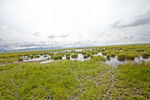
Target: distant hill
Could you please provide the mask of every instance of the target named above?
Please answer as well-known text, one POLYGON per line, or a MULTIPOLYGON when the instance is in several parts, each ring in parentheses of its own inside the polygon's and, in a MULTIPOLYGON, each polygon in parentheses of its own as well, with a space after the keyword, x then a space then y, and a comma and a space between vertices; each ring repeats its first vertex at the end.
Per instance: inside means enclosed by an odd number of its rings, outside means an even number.
MULTIPOLYGON (((75 48, 80 48, 91 47, 95 47, 108 46, 116 46, 114 45, 104 45, 98 46, 94 45, 96 46, 90 45, 88 45, 86 46, 71 47, 44 47, 32 48, 22 49, 12 50, 0 49, 1 54, 2 53, 7 52, 18 52, 25 51, 29 51, 36 50, 34 51, 39 50, 47 50, 58 49, 62 49, 75 48)), ((146 44, 150 44, 150 43, 137 43, 135 44, 115 44, 118 45, 137 45, 146 44)))
POLYGON ((45 47, 41 47, 37 48, 31 48, 23 49, 11 50, 0 49, 0 52, 17 52, 26 51, 39 50, 43 50, 56 49, 63 49, 63 47, 51 47, 43 48, 45 47))
POLYGON ((6 52, 6 50, 4 49, 0 49, 0 52, 6 52))

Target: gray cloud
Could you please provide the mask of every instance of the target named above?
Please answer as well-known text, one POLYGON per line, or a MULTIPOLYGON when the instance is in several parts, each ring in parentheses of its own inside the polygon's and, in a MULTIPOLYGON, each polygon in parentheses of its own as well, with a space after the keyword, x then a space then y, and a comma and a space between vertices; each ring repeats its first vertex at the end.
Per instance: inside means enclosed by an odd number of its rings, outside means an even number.
POLYGON ((134 27, 142 25, 150 24, 150 11, 149 11, 144 14, 130 19, 126 20, 121 20, 116 22, 111 26, 114 28, 121 28, 134 27))
POLYGON ((48 38, 52 39, 57 37, 54 35, 50 35, 48 38))
POLYGON ((148 33, 140 33, 143 35, 139 37, 140 42, 141 41, 145 41, 150 43, 150 32, 146 32, 148 33))
POLYGON ((106 41, 108 43, 113 44, 111 43, 115 44, 118 43, 122 44, 135 43, 150 43, 150 33, 148 32, 142 32, 138 33, 126 33, 118 35, 115 36, 113 40, 112 37, 110 40, 106 41))
POLYGON ((9 50, 17 49, 21 49, 32 48, 45 47, 49 46, 50 45, 45 42, 46 43, 40 43, 26 42, 12 42, 14 43, 7 42, 9 43, 4 43, 0 45, 1 48, 4 49, 8 50, 11 49, 9 50))
POLYGON ((49 35, 49 37, 47 37, 51 39, 58 38, 65 38, 69 36, 68 34, 63 34, 65 35, 57 35, 59 36, 53 35, 49 35))
POLYGON ((64 38, 65 38, 69 36, 68 34, 64 34, 66 35, 61 35, 57 37, 64 38))
POLYGON ((4 40, 0 38, 0 41, 2 41, 4 40))
POLYGON ((38 32, 36 32, 32 34, 33 36, 38 37, 40 36, 40 33, 38 32))
POLYGON ((0 25, 0 29, 1 29, 5 31, 9 30, 8 29, 8 25, 4 24, 2 25, 0 25))

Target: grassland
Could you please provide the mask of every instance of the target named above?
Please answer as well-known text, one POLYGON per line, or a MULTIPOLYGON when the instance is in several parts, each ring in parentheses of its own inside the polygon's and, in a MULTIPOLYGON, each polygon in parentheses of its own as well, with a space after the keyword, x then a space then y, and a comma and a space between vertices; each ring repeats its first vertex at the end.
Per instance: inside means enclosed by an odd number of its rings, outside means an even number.
MULTIPOLYGON (((92 47, 93 51, 87 50, 81 52, 85 58, 91 56, 92 59, 84 62, 80 61, 73 61, 69 60, 71 53, 68 52, 64 53, 59 53, 55 55, 51 52, 57 50, 35 51, 25 52, 3 53, 0 54, 0 100, 31 100, 29 99, 36 100, 109 100, 150 100, 150 62, 143 62, 140 64, 130 62, 126 64, 121 65, 117 67, 113 67, 104 63, 105 58, 101 56, 92 56, 100 51, 109 58, 118 55, 118 58, 123 59, 128 59, 132 60, 136 57, 142 56, 148 59, 150 51, 150 44, 146 44, 144 45, 132 45, 116 46, 96 47, 92 47), (37 56, 43 54, 47 54, 51 55, 53 59, 58 59, 53 62, 45 64, 40 64, 40 62, 22 62, 14 63, 12 62, 17 61, 23 56, 37 56), (67 58, 68 56, 68 60, 60 60, 62 55, 64 55, 65 53, 67 58)), ((74 57, 78 56, 75 51, 72 51, 74 57)), ((90 49, 88 48, 82 48, 85 49, 90 49)), ((75 50, 74 48, 70 50, 75 50)))
POLYGON ((133 64, 129 63, 118 67, 119 68, 115 71, 114 82, 114 88, 112 89, 115 93, 116 91, 117 90, 117 92, 115 96, 114 94, 114 98, 118 99, 131 100, 149 100, 150 98, 150 63, 144 64, 145 63, 138 65, 140 64, 133 64), (116 90, 114 90, 115 88, 116 90))

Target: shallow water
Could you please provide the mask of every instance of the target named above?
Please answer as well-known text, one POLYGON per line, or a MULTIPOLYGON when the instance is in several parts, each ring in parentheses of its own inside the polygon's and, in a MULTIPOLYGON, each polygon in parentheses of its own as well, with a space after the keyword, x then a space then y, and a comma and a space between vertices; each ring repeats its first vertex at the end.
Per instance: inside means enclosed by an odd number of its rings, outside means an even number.
MULTIPOLYGON (((90 60, 91 58, 92 57, 84 58, 84 57, 80 52, 77 57, 78 58, 72 58, 70 55, 70 60, 74 60, 81 61, 90 60)), ((62 60, 66 60, 67 59, 65 54, 62 58, 62 60)))
POLYGON ((128 62, 127 60, 121 61, 120 62, 117 58, 117 56, 113 57, 110 57, 109 61, 107 58, 105 62, 104 60, 105 63, 111 65, 113 67, 117 67, 119 65, 124 64, 128 62))
POLYGON ((92 58, 90 57, 86 58, 85 59, 83 55, 79 53, 77 58, 72 58, 70 55, 70 60, 74 60, 81 61, 90 60, 92 58))
POLYGON ((26 56, 23 56, 23 62, 38 61, 46 60, 52 57, 49 55, 40 55, 40 57, 38 58, 30 58, 26 56))
POLYGON ((119 61, 117 58, 117 56, 113 57, 110 57, 110 59, 106 59, 106 61, 104 61, 105 63, 111 65, 113 67, 117 67, 119 65, 125 64, 129 62, 135 63, 134 62, 139 64, 143 62, 142 61, 146 62, 150 61, 150 58, 145 59, 140 56, 141 57, 135 57, 135 59, 133 60, 127 60, 119 61))
POLYGON ((66 60, 67 59, 65 54, 62 58, 62 60, 66 60))
POLYGON ((94 56, 102 56, 107 59, 105 60, 107 61, 105 61, 103 62, 112 66, 112 67, 116 67, 120 65, 128 63, 130 61, 131 62, 135 62, 140 64, 141 62, 142 64, 142 61, 146 62, 150 61, 150 57, 146 59, 145 60, 142 56, 138 57, 134 57, 136 58, 133 60, 125 60, 121 61, 117 59, 117 56, 113 57, 110 57, 110 59, 108 59, 105 57, 107 56, 102 55, 102 52, 97 53, 99 54, 94 54, 94 56))
MULTIPOLYGON (((100 53, 99 51, 99 53, 93 55, 96 56, 102 56, 105 57, 106 59, 107 60, 103 62, 110 65, 113 67, 117 67, 119 65, 125 64, 129 62, 129 61, 134 63, 134 62, 138 63, 142 63, 142 61, 146 62, 150 61, 150 57, 147 59, 142 58, 142 56, 138 57, 137 57, 133 60, 125 60, 121 61, 117 59, 117 56, 113 57, 110 57, 110 59, 107 59, 106 56, 103 56, 101 51, 100 53)), ((48 63, 54 61, 53 59, 49 59, 52 57, 49 55, 40 55, 40 57, 38 58, 32 58, 32 59, 26 56, 23 56, 23 60, 24 58, 23 62, 38 61, 42 61, 39 63, 43 64, 44 63, 48 63)), ((90 60, 91 58, 92 57, 84 58, 84 56, 80 53, 78 53, 78 57, 76 58, 72 58, 70 55, 70 60, 74 60, 81 61, 90 60)), ((66 60, 67 59, 65 54, 62 58, 62 60, 66 60)), ((84 49, 78 49, 75 51, 82 51, 86 49, 84 49)), ((57 52, 54 52, 55 55, 57 52)))
POLYGON ((42 64, 53 62, 55 60, 49 59, 51 60, 48 60, 40 62, 42 64))
MULTIPOLYGON (((77 58, 72 58, 70 55, 70 60, 74 60, 81 61, 90 60, 91 58, 92 57, 84 58, 82 54, 79 53, 77 58)), ((55 60, 51 59, 49 60, 47 60, 40 62, 41 64, 53 62, 55 60)), ((66 60, 66 56, 65 54, 62 58, 62 60, 66 60)))

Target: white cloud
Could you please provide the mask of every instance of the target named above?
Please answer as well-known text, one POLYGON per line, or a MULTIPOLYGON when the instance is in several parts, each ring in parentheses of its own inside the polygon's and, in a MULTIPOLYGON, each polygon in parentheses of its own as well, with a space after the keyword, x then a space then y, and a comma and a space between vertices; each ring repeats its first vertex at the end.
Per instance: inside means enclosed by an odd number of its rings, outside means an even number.
POLYGON ((3 29, 5 31, 9 30, 8 29, 8 26, 6 25, 2 25, 0 26, 2 30, 3 29))
POLYGON ((0 0, 0 38, 4 41, 0 46, 2 48, 23 48, 43 46, 56 47, 60 46, 64 47, 71 46, 77 46, 100 45, 107 45, 125 43, 130 43, 149 42, 144 35, 138 35, 138 33, 148 33, 150 30, 147 20, 149 20, 146 16, 141 17, 142 14, 149 11, 150 5, 150 0, 116 0, 118 1, 110 0, 12 0, 0 0), (117 21, 119 23, 115 24, 117 28, 111 28, 112 23, 117 21), (129 40, 132 36, 133 40, 129 40), (16 43, 21 44, 16 46, 16 43), (142 23, 146 23, 148 24, 141 24, 142 23), (146 21, 142 19, 147 19, 146 21), (139 16, 137 19, 136 16, 139 16))

